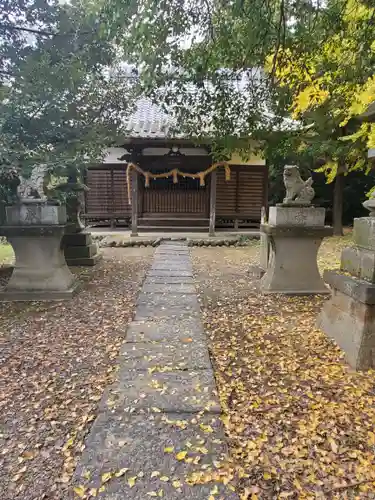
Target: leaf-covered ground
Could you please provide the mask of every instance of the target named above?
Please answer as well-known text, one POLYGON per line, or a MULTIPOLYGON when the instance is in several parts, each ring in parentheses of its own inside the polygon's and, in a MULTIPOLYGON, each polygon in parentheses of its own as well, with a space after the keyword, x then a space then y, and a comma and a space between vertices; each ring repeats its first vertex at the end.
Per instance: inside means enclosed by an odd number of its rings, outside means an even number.
MULTIPOLYGON (((344 362, 342 352, 314 326, 324 298, 289 298, 281 296, 261 296, 258 292, 259 281, 249 270, 249 265, 258 263, 258 245, 245 248, 193 249, 194 265, 203 311, 205 326, 210 339, 210 348, 224 414, 223 418, 230 447, 230 460, 227 473, 237 487, 242 499, 290 498, 295 499, 320 498, 375 498, 375 372, 355 373, 344 362)), ((331 238, 324 243, 319 255, 320 268, 337 267, 341 248, 350 242, 350 235, 343 239, 331 238)))
POLYGON ((84 438, 96 414, 97 405, 105 387, 110 383, 114 375, 118 350, 123 341, 127 323, 131 319, 138 290, 152 256, 152 250, 148 248, 138 249, 105 249, 105 261, 94 269, 76 269, 85 285, 82 292, 70 301, 55 303, 38 303, 0 304, 0 336, 1 340, 0 363, 1 394, 0 401, 0 500, 67 499, 70 480, 77 459, 81 454, 84 438))

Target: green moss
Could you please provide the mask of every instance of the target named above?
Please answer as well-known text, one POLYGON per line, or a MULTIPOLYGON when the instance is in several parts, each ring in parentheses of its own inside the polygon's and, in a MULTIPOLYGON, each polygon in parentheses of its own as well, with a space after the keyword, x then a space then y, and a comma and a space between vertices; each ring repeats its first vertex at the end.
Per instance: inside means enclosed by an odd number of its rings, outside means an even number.
POLYGON ((14 257, 14 253, 12 248, 11 245, 7 244, 0 243, 0 265, 13 263, 14 257))

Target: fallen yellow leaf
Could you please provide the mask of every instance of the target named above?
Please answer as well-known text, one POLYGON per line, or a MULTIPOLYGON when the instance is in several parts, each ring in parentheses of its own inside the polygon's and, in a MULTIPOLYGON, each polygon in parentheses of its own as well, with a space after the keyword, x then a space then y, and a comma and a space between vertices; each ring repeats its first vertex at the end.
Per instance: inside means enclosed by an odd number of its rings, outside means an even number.
POLYGON ((127 482, 130 487, 130 488, 134 487, 135 484, 137 479, 137 476, 132 476, 134 477, 130 477, 127 482))
POLYGON ((114 476, 116 477, 120 477, 124 475, 129 469, 127 468, 123 468, 121 469, 116 472, 115 472, 114 476))
POLYGON ((113 475, 113 473, 112 472, 109 472, 102 474, 101 479, 103 484, 104 483, 105 483, 109 481, 113 475))
POLYGON ((78 486, 73 488, 74 493, 80 498, 84 498, 84 497, 86 493, 86 488, 84 486, 80 485, 78 486))

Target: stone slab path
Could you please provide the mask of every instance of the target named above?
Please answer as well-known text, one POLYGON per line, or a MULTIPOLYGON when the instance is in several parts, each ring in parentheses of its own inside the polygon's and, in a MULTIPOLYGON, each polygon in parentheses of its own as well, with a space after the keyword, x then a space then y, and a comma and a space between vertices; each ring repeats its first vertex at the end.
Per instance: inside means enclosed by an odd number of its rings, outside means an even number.
POLYGON ((138 299, 134 321, 129 324, 120 354, 117 382, 105 392, 100 405, 99 414, 88 436, 82 458, 75 475, 75 485, 83 485, 87 494, 92 487, 91 493, 107 500, 133 499, 146 500, 153 497, 169 499, 207 499, 212 495, 226 500, 239 498, 223 483, 190 484, 192 479, 217 474, 217 464, 226 452, 225 439, 219 415, 220 407, 204 332, 200 317, 200 310, 194 285, 191 261, 187 245, 181 242, 165 242, 156 249, 152 267, 147 275, 138 299))

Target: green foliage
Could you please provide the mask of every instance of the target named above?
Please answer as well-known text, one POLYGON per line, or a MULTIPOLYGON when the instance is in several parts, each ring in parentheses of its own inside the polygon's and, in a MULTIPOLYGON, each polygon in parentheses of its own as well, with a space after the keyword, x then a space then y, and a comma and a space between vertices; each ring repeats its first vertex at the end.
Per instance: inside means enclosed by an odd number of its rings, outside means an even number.
POLYGON ((142 92, 158 102, 163 102, 168 111, 175 114, 179 130, 192 138, 213 140, 214 149, 229 151, 239 148, 249 148, 249 142, 242 139, 270 128, 271 115, 264 112, 272 109, 269 80, 260 69, 271 50, 277 45, 285 30, 284 9, 283 3, 269 0, 214 1, 200 0, 184 2, 177 0, 131 0, 127 1, 109 0, 106 4, 108 30, 125 52, 129 61, 135 64, 139 70, 142 92), (279 20, 283 20, 281 28, 279 20))
POLYGON ((0 144, 1 150, 0 171, 16 170, 26 177, 35 164, 45 164, 50 172, 58 176, 69 175, 73 172, 79 175, 83 167, 89 163, 98 162, 106 145, 115 138, 124 116, 128 113, 131 102, 130 84, 119 69, 116 50, 108 37, 98 34, 98 16, 91 13, 84 2, 75 1, 66 4, 55 0, 47 2, 39 0, 17 0, 16 6, 7 0, 0 0, 0 144))
POLYGON ((375 142, 375 127, 363 126, 358 133, 358 126, 352 119, 374 95, 372 77, 375 53, 374 7, 372 2, 361 0, 328 0, 322 3, 311 0, 236 0, 229 2, 221 0, 199 0, 183 2, 176 0, 109 0, 105 5, 105 29, 126 52, 129 62, 135 63, 139 69, 142 91, 174 112, 184 133, 197 138, 213 138, 213 148, 227 152, 240 147, 246 150, 251 143, 243 140, 250 137, 273 145, 272 157, 283 152, 286 157, 293 156, 302 164, 306 155, 313 158, 316 166, 323 168, 330 183, 337 173, 367 169, 366 148, 375 142), (279 145, 274 139, 274 130, 280 129, 281 118, 292 113, 304 128, 287 144, 279 145), (267 68, 266 74, 251 68, 267 68), (294 147, 296 151, 286 150, 284 146, 294 147))

